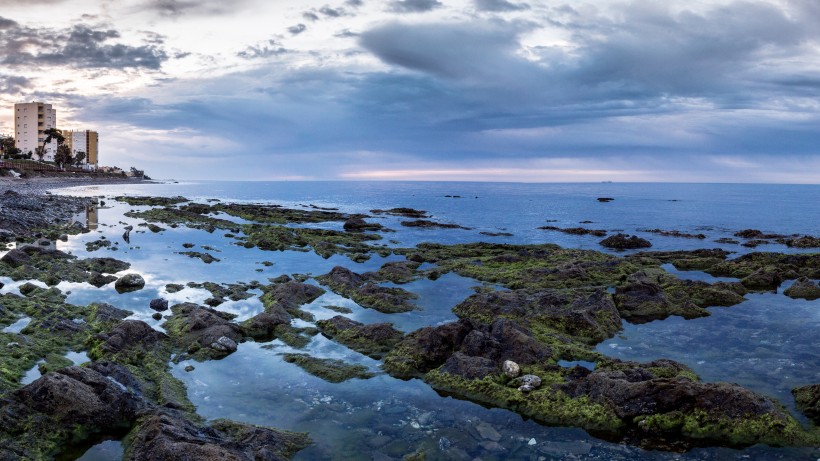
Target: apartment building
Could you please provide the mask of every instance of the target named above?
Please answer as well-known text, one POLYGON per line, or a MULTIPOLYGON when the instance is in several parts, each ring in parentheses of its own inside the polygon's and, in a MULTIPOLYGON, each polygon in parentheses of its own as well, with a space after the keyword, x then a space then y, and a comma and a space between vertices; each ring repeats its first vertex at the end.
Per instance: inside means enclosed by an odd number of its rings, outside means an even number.
MULTIPOLYGON (((16 147, 20 149, 23 154, 31 153, 36 154, 38 147, 42 146, 45 140, 44 131, 50 128, 56 128, 57 122, 56 110, 51 105, 40 102, 14 104, 14 136, 16 147)), ((44 160, 52 161, 57 148, 57 142, 53 140, 46 146, 44 160)))
POLYGON ((87 130, 76 130, 74 131, 64 131, 65 142, 71 150, 72 156, 76 156, 77 152, 84 152, 86 155, 83 165, 91 169, 96 169, 98 164, 98 142, 99 137, 97 131, 87 130))

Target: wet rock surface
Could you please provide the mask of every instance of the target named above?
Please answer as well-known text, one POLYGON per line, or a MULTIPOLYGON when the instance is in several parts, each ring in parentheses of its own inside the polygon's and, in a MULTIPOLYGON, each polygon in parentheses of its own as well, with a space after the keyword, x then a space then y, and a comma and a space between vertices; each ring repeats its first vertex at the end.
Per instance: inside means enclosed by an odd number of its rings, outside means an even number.
POLYGON ((307 434, 289 432, 220 420, 214 421, 208 427, 167 412, 158 412, 144 417, 130 436, 130 443, 124 459, 130 461, 162 459, 223 459, 241 461, 279 461, 288 459, 296 452, 309 444, 310 440, 307 434))
POLYGON ((326 320, 318 321, 317 326, 323 334, 356 351, 376 359, 381 359, 405 336, 389 323, 382 323, 366 325, 338 315, 326 320))
POLYGON ((235 351, 238 343, 242 341, 243 335, 240 326, 231 322, 235 315, 190 303, 176 304, 171 309, 173 315, 163 324, 173 342, 193 358, 199 360, 221 358, 235 351))
POLYGON ((648 240, 635 236, 631 236, 620 233, 609 237, 599 242, 602 246, 613 249, 620 250, 648 248, 652 246, 648 240))
POLYGON ((814 384, 793 389, 792 392, 796 401, 798 409, 804 413, 808 417, 812 419, 816 424, 820 424, 820 384, 814 384))
POLYGON ((335 266, 330 273, 315 278, 318 282, 328 287, 338 294, 350 298, 362 307, 369 308, 385 313, 409 312, 417 308, 408 301, 417 298, 415 294, 401 288, 380 286, 370 280, 368 276, 358 274, 340 266, 335 266))

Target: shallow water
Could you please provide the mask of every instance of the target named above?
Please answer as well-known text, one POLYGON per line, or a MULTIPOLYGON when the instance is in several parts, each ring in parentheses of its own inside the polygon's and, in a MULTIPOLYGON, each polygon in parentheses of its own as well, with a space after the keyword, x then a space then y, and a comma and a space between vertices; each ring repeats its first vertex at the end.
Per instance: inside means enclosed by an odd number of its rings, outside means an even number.
MULTIPOLYGON (((172 372, 188 385, 190 399, 206 418, 225 418, 310 433, 315 444, 296 455, 297 459, 371 459, 379 454, 396 458, 423 448, 431 459, 644 459, 648 460, 819 459, 818 449, 781 449, 754 447, 744 450, 705 448, 681 454, 648 451, 595 439, 579 429, 546 427, 504 410, 494 409, 440 395, 419 380, 401 381, 379 372, 378 362, 317 335, 302 353, 362 364, 379 374, 372 379, 330 384, 283 360, 280 354, 295 351, 279 341, 241 344, 237 352, 220 361, 178 363, 172 372)), ((577 227, 584 219, 593 221, 588 228, 625 231, 649 239, 657 250, 722 247, 742 254, 752 249, 713 242, 744 228, 756 228, 770 232, 820 235, 820 223, 808 217, 820 215, 820 186, 788 186, 611 184, 333 183, 202 183, 84 187, 60 192, 90 195, 183 195, 190 198, 272 202, 289 206, 310 205, 339 208, 345 212, 365 213, 374 208, 410 207, 429 211, 435 221, 461 224, 472 230, 407 228, 399 224, 404 218, 385 216, 370 218, 398 232, 384 234, 384 244, 407 247, 425 241, 445 243, 484 241, 511 243, 556 243, 563 246, 602 250, 598 238, 538 230, 539 226, 577 227), (706 240, 665 237, 640 231, 653 228, 707 234, 706 240), (487 237, 482 232, 511 232, 513 237, 487 237), (615 197, 612 203, 598 203, 598 196, 615 197)), ((642 325, 625 324, 623 333, 597 347, 603 353, 624 359, 649 360, 665 357, 685 363, 708 381, 732 381, 772 396, 792 408, 791 387, 820 381, 820 310, 816 301, 793 300, 778 293, 748 295, 745 303, 729 308, 711 308, 712 316, 688 321, 675 317, 642 325)), ((338 254, 326 260, 311 252, 271 252, 238 247, 220 231, 212 233, 180 227, 153 234, 121 214, 135 208, 106 198, 106 206, 94 212, 94 232, 57 243, 60 249, 81 256, 109 256, 127 260, 146 280, 145 290, 120 295, 110 287, 97 289, 85 284, 60 284, 72 303, 107 302, 134 312, 132 316, 161 329, 148 305, 152 298, 164 297, 173 302, 203 302, 211 293, 190 287, 171 295, 164 290, 167 283, 206 282, 237 283, 296 273, 320 276, 339 264, 359 273, 378 269, 384 262, 402 259, 374 257, 360 264, 338 254), (215 256, 221 260, 210 264, 178 254, 187 241, 215 256), (84 245, 103 236, 117 243, 118 250, 104 249, 89 254, 84 245), (122 240, 123 226, 134 225, 129 244, 122 240)), ((419 295, 416 312, 383 315, 330 292, 303 308, 321 320, 338 314, 326 305, 352 309, 347 316, 364 323, 391 322, 405 332, 455 319, 450 309, 471 294, 479 282, 449 273, 436 280, 420 280, 400 286, 419 295)), ((245 320, 263 309, 256 297, 219 306, 245 320)), ((719 280, 701 272, 684 272, 665 265, 667 271, 679 277, 712 282, 719 280)), ((773 251, 799 251, 780 245, 757 248, 773 251)), ((105 442, 90 452, 106 452, 114 442, 105 442)), ((340 223, 321 223, 312 227, 339 228, 340 223)))

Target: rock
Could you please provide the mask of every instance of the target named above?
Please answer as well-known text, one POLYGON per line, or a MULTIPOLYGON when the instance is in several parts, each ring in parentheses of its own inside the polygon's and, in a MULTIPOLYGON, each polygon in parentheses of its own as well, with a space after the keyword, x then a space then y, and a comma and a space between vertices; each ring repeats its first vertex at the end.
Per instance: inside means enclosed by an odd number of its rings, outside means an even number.
POLYGON ((475 428, 478 433, 482 439, 489 440, 494 442, 498 442, 502 437, 500 433, 491 425, 485 422, 480 422, 475 428))
POLYGON ((519 385, 518 390, 522 392, 530 392, 539 388, 542 382, 541 378, 535 375, 525 375, 513 381, 518 387, 519 385))
POLYGON ((741 282, 745 287, 751 290, 768 290, 775 291, 779 287, 783 280, 781 273, 776 268, 770 267, 761 267, 748 276, 743 278, 741 282))
POLYGON ((597 201, 602 202, 610 202, 615 200, 614 198, 610 197, 599 197, 598 196, 597 201))
POLYGON ((110 354, 141 352, 149 351, 153 350, 169 337, 165 334, 157 331, 144 322, 136 320, 125 320, 119 324, 107 333, 97 335, 98 339, 103 340, 100 349, 103 351, 110 354))
POLYGON ((213 343, 208 346, 215 350, 227 353, 228 354, 235 352, 237 349, 237 343, 233 340, 227 337, 223 336, 213 343))
POLYGON ((801 277, 795 281, 793 285, 784 291, 784 294, 792 298, 797 298, 809 300, 814 300, 820 298, 820 285, 806 277, 801 277))
POLYGON ((652 246, 651 242, 642 238, 635 236, 631 236, 620 233, 609 237, 599 242, 603 246, 609 248, 620 250, 644 248, 648 248, 652 246))
POLYGON ((221 420, 213 421, 210 426, 201 426, 179 416, 162 412, 157 412, 145 418, 130 436, 124 461, 187 459, 192 460, 271 461, 283 461, 290 458, 294 453, 310 444, 310 439, 306 434, 281 431, 273 429, 221 420))
POLYGON ((502 370, 505 375, 511 378, 517 378, 520 374, 520 366, 516 362, 509 360, 505 360, 502 365, 502 370))
POLYGON ((795 398, 797 404, 797 408, 817 424, 820 425, 820 384, 814 384, 793 389, 792 392, 795 398))
POLYGON ((327 320, 318 321, 317 326, 323 334, 356 351, 378 360, 384 357, 404 337, 403 333, 393 328, 392 323, 382 323, 366 325, 349 319, 341 315, 337 315, 327 320))
POLYGON ((152 318, 155 320, 161 320, 162 318, 162 314, 158 312, 154 312, 156 313, 152 314, 152 318))
POLYGON ((167 300, 162 298, 157 298, 150 301, 150 308, 156 311, 161 312, 168 310, 168 306, 169 304, 167 300))
POLYGON ((104 275, 99 272, 91 271, 89 277, 88 282, 93 286, 99 288, 109 284, 118 280, 117 276, 109 275, 104 275))
POLYGON ((276 328, 281 325, 290 325, 292 317, 280 306, 273 306, 266 311, 258 314, 242 323, 241 326, 244 335, 252 338, 258 341, 268 341, 275 337, 276 328))
POLYGON ((123 239, 126 243, 130 243, 130 233, 133 229, 133 226, 129 225, 124 228, 123 239))
POLYGON ((283 354, 283 358, 286 362, 295 364, 307 372, 324 380, 333 383, 339 383, 351 379, 368 379, 376 375, 368 371, 367 367, 360 365, 352 365, 336 359, 318 358, 305 354, 283 354))
POLYGON ((171 308, 173 314, 163 325, 174 343, 179 347, 187 350, 196 359, 220 358, 235 351, 237 343, 243 340, 242 329, 236 324, 229 321, 234 315, 190 303, 177 304, 171 308), (226 341, 223 337, 230 341, 226 341))
POLYGON ((335 292, 351 299, 363 307, 370 308, 385 313, 409 312, 417 308, 408 301, 417 298, 415 294, 401 288, 393 287, 382 287, 370 281, 369 277, 353 272, 341 266, 336 266, 329 273, 315 278, 320 283, 329 287, 335 292))
POLYGON ((462 229, 469 230, 470 228, 465 227, 455 224, 443 223, 439 223, 427 220, 420 220, 408 221, 401 221, 400 224, 405 227, 424 228, 433 228, 456 229, 462 229))
POLYGON ((344 223, 343 227, 345 231, 354 232, 373 231, 382 229, 384 227, 380 224, 376 223, 370 223, 366 222, 363 218, 359 217, 351 217, 344 223))
POLYGON ((454 352, 446 361, 440 370, 449 374, 456 375, 469 380, 477 379, 481 379, 498 373, 498 368, 493 360, 483 357, 469 356, 461 352, 454 352))
POLYGON ((435 327, 425 327, 411 333, 402 340, 385 359, 384 367, 391 375, 402 378, 409 378, 429 371, 442 365, 460 345, 464 339, 475 327, 474 323, 469 320, 460 320, 458 321, 435 327))
POLYGON ((131 273, 133 274, 127 274, 119 278, 115 283, 115 288, 118 293, 123 293, 137 291, 141 289, 145 286, 145 282, 141 275, 131 273))
POLYGON ((129 311, 120 309, 106 303, 97 304, 96 306, 95 320, 99 322, 106 322, 121 321, 133 313, 129 311))
POLYGON ((138 382, 125 367, 109 362, 94 362, 84 367, 72 366, 44 375, 32 383, 8 395, 4 402, 3 411, 0 415, 0 426, 4 436, 0 455, 3 448, 10 449, 18 455, 10 459, 46 459, 71 444, 81 442, 97 434, 128 429, 149 405, 142 395, 138 382), (5 438, 5 434, 15 434, 15 437, 5 438))
POLYGON ((0 260, 1 261, 12 267, 18 267, 27 263, 31 258, 27 253, 19 249, 13 249, 4 255, 0 260))

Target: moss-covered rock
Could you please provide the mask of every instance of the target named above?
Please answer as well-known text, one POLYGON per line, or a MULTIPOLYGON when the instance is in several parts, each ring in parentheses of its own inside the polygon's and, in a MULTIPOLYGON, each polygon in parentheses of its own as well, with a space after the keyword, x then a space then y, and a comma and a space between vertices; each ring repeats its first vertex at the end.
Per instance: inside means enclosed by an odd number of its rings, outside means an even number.
POLYGON ((318 358, 303 354, 284 354, 283 357, 286 362, 295 364, 307 372, 324 380, 333 383, 337 383, 352 379, 368 379, 374 376, 365 366, 348 364, 341 360, 318 358))
POLYGON ((805 277, 801 277, 794 282, 794 284, 784 291, 784 294, 792 298, 798 299, 814 300, 820 298, 820 284, 805 277))
POLYGON ((796 388, 792 390, 798 409, 815 422, 815 424, 820 425, 820 384, 814 384, 796 388))
POLYGON ((196 360, 218 359, 226 356, 236 351, 238 343, 243 340, 242 330, 237 324, 230 322, 235 316, 227 313, 189 303, 176 304, 171 308, 172 314, 163 325, 175 346, 188 354, 178 356, 178 361, 189 356, 196 360))
POLYGON ((362 307, 369 308, 385 313, 407 312, 417 309, 410 301, 418 296, 399 287, 384 287, 372 282, 368 276, 358 274, 340 266, 336 266, 327 274, 315 278, 320 283, 332 289, 336 293, 351 299, 362 307))
POLYGON ((132 206, 169 206, 190 201, 186 198, 180 196, 174 197, 140 196, 116 196, 114 199, 132 206))
POLYGON ((404 337, 403 333, 397 330, 389 323, 382 323, 365 325, 342 316, 336 316, 330 319, 317 322, 317 326, 324 335, 358 352, 378 360, 385 356, 404 337))

